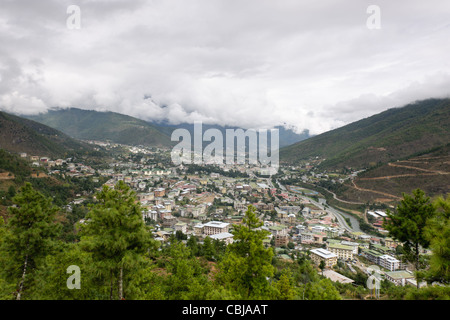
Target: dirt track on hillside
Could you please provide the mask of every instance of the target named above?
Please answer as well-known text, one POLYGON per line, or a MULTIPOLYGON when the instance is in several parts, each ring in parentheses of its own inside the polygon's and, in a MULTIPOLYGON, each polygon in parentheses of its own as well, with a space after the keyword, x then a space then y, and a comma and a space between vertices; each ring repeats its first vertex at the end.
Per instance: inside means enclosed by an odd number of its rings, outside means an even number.
POLYGON ((399 197, 391 194, 386 193, 379 191, 367 189, 361 188, 357 186, 354 180, 352 180, 352 184, 354 185, 349 187, 353 187, 359 191, 370 192, 375 193, 392 198, 397 199, 403 199, 399 197))
MULTIPOLYGON (((367 189, 357 186, 355 180, 365 181, 374 180, 385 180, 406 177, 428 176, 441 175, 449 175, 450 172, 439 170, 434 170, 421 168, 410 165, 403 164, 404 162, 408 162, 411 164, 417 163, 428 164, 430 162, 422 160, 440 159, 443 157, 431 157, 427 158, 413 159, 408 160, 400 161, 393 163, 388 163, 388 166, 420 171, 422 173, 412 173, 374 177, 361 178, 353 179, 352 182, 353 186, 349 186, 360 191, 374 193, 386 196, 390 198, 399 199, 403 198, 387 193, 376 190, 367 189)), ((388 199, 383 199, 383 202, 388 202, 388 199)))

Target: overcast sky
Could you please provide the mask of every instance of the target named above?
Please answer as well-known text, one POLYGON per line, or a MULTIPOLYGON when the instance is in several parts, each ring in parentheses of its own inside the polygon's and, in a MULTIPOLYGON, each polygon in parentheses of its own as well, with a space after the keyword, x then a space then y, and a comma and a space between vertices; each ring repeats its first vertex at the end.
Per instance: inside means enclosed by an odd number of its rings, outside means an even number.
POLYGON ((430 97, 448 97, 450 92, 450 0, 371 1, 359 0, 342 1, 326 0, 158 0, 149 1, 111 0, 71 1, 15 1, 0 0, 0 108, 8 112, 28 114, 41 112, 54 107, 72 107, 120 112, 146 120, 167 120, 174 124, 199 120, 208 123, 257 128, 283 124, 317 134, 409 102, 430 97), (366 22, 374 13, 366 13, 370 4, 380 7, 380 29, 369 29, 366 22), (69 4, 80 7, 80 29, 69 29, 66 23, 75 21, 67 11, 69 4))

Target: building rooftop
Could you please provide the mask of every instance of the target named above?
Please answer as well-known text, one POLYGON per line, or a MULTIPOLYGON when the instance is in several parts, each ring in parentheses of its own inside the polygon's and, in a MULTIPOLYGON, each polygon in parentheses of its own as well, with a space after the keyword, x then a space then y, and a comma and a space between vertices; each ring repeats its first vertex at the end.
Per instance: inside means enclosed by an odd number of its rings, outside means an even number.
POLYGON ((224 239, 228 238, 233 237, 233 234, 226 232, 221 233, 213 235, 208 236, 213 239, 223 240, 224 239))
POLYGON ((217 221, 211 221, 203 225, 206 227, 207 227, 224 228, 228 226, 230 224, 228 223, 217 221))
POLYGON ((355 281, 343 275, 332 270, 325 270, 323 273, 323 275, 329 279, 334 282, 347 283, 352 283, 355 281))
POLYGON ((387 217, 387 214, 385 212, 377 210, 376 212, 375 210, 375 213, 383 217, 387 217))
POLYGON ((280 231, 286 228, 286 226, 284 225, 277 225, 273 226, 269 226, 268 229, 271 230, 280 231))
POLYGON ((393 280, 400 279, 414 278, 414 275, 404 270, 400 270, 396 271, 393 271, 384 273, 387 274, 385 275, 395 279, 393 280))
POLYGON ((390 262, 400 262, 399 260, 389 255, 384 255, 380 256, 380 258, 386 260, 390 262))
POLYGON ((351 246, 341 244, 337 243, 330 243, 328 246, 331 248, 333 248, 347 250, 353 251, 353 247, 351 246))
POLYGON ((333 253, 332 253, 327 250, 321 248, 317 249, 313 249, 309 251, 320 256, 321 257, 328 259, 329 258, 337 257, 337 255, 333 253))
POLYGON ((368 249, 363 250, 364 253, 367 253, 372 255, 378 257, 382 256, 382 254, 376 251, 368 249))

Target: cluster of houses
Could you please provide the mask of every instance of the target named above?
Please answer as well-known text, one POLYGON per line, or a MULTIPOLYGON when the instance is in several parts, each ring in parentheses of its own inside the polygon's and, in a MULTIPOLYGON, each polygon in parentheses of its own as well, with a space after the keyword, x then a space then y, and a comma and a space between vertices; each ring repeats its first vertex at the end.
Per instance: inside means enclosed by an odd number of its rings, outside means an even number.
POLYGON ((77 177, 86 176, 92 176, 95 174, 96 170, 89 166, 82 163, 76 163, 72 162, 72 158, 52 160, 50 157, 33 155, 29 156, 26 152, 22 152, 18 154, 20 157, 28 160, 31 162, 31 166, 36 167, 44 167, 48 168, 50 174, 57 174, 61 173, 67 176, 77 177))
POLYGON ((337 264, 338 260, 346 262, 355 262, 356 256, 361 256, 367 259, 373 265, 381 267, 383 278, 395 284, 404 286, 405 284, 416 285, 413 273, 407 270, 405 263, 393 256, 393 250, 399 243, 387 237, 384 241, 384 245, 377 243, 371 238, 363 241, 357 240, 359 242, 345 240, 331 239, 327 239, 326 244, 326 248, 317 248, 309 250, 311 259, 318 267, 323 260, 326 270, 327 268, 329 278, 334 277, 336 282, 349 283, 349 279, 331 270, 337 264))
MULTIPOLYGON (((263 223, 261 229, 267 230, 269 235, 263 243, 279 248, 292 248, 309 253, 312 261, 319 265, 323 260, 326 268, 324 275, 335 281, 346 283, 353 281, 331 270, 338 260, 353 261, 357 256, 361 256, 386 270, 386 278, 397 284, 405 284, 409 277, 404 265, 392 253, 399 243, 387 238, 381 243, 380 239, 360 232, 347 233, 330 213, 318 207, 299 195, 282 189, 269 186, 269 181, 264 179, 234 178, 223 176, 216 172, 205 174, 188 174, 183 166, 166 168, 163 163, 151 164, 144 158, 135 163, 130 158, 110 164, 109 168, 95 170, 80 163, 73 163, 71 159, 61 159, 53 160, 47 157, 32 156, 28 158, 34 165, 45 166, 52 169, 49 173, 56 173, 64 170, 64 174, 75 176, 99 174, 111 178, 105 184, 113 188, 117 181, 122 180, 133 188, 142 207, 142 215, 145 222, 154 225, 154 234, 159 241, 167 242, 172 234, 180 232, 188 236, 207 237, 223 241, 227 244, 233 243, 232 227, 240 223, 249 205, 256 207, 258 217, 263 223)), ((387 215, 381 211, 368 211, 367 215, 373 217, 372 224, 382 232, 381 220, 387 215)), ((149 154, 138 147, 131 147, 130 152, 134 154, 140 153, 149 154)), ((254 169, 243 166, 232 169, 242 172, 249 172, 254 169)), ((225 171, 229 169, 224 165, 221 169, 225 171)), ((26 158, 26 153, 20 156, 26 158)))

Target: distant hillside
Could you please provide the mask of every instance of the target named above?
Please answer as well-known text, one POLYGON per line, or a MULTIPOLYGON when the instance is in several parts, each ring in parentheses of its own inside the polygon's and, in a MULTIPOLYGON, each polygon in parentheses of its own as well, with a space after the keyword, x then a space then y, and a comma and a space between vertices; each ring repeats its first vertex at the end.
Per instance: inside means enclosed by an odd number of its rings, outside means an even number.
POLYGON ((162 147, 171 145, 170 136, 163 132, 159 131, 157 127, 145 121, 117 113, 111 112, 101 112, 74 108, 66 109, 50 110, 46 113, 26 117, 62 131, 73 138, 88 140, 109 140, 118 143, 130 145, 134 145, 155 146, 162 147))
POLYGON ((295 163, 301 160, 316 156, 327 159, 321 163, 321 168, 336 169, 344 167, 363 168, 371 167, 378 164, 405 158, 445 145, 450 141, 450 99, 430 99, 413 103, 400 108, 393 108, 381 113, 305 140, 287 147, 280 150, 280 162, 285 163, 295 163))
MULTIPOLYGON (((143 145, 148 146, 169 147, 177 143, 170 140, 171 133, 176 129, 181 128, 187 129, 193 137, 194 128, 193 124, 182 123, 178 125, 160 124, 152 123, 129 116, 112 112, 101 112, 74 108, 66 109, 51 110, 46 113, 26 117, 62 131, 72 137, 80 139, 91 140, 109 140, 114 142, 132 145, 143 145)), ((305 139, 309 137, 308 131, 298 134, 290 130, 280 126, 279 128, 280 148, 305 139)), ((225 138, 225 129, 238 129, 238 127, 211 125, 204 124, 203 131, 212 128, 220 130, 225 138)), ((205 142, 205 146, 210 143, 205 142)))
POLYGON ((0 112, 0 148, 16 153, 25 152, 31 155, 58 157, 86 154, 94 150, 88 145, 75 140, 63 133, 40 123, 3 112, 0 112))
MULTIPOLYGON (((279 139, 279 147, 281 148, 295 143, 306 139, 310 137, 308 129, 299 134, 295 133, 293 130, 284 128, 283 126, 278 126, 274 129, 278 129, 279 139)), ((170 136, 174 129, 182 128, 189 131, 192 138, 194 133, 194 125, 192 124, 183 123, 178 125, 159 124, 160 130, 164 132, 170 136)), ((228 129, 234 129, 232 130, 240 129, 239 127, 231 126, 223 126, 217 125, 203 124, 202 126, 203 132, 209 129, 218 129, 222 134, 224 138, 223 142, 225 147, 225 143, 226 131, 228 129)), ((204 146, 208 145, 211 142, 205 142, 204 146)), ((270 135, 269 137, 268 144, 270 141, 270 135)))

